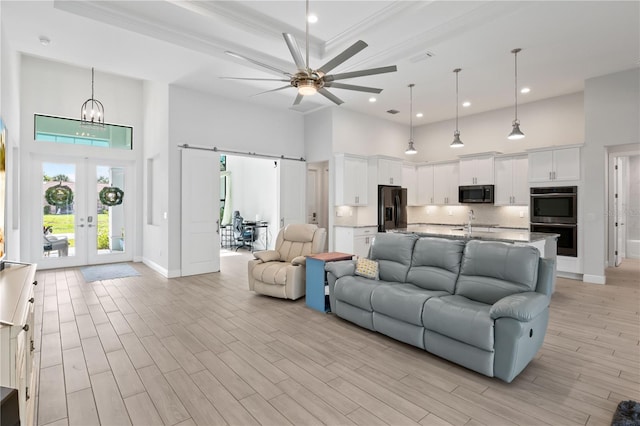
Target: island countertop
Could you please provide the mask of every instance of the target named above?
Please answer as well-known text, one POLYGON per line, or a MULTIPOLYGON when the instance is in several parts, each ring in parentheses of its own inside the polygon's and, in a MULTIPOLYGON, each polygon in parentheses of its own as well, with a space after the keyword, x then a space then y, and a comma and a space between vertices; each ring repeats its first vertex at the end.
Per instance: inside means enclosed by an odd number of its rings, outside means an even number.
POLYGON ((397 229, 389 232, 414 233, 421 236, 426 236, 441 237, 466 240, 471 239, 475 239, 493 241, 499 241, 513 243, 531 243, 548 239, 548 238, 557 239, 560 234, 549 233, 531 232, 527 230, 499 230, 488 232, 472 230, 471 234, 467 234, 466 230, 452 229, 447 229, 440 226, 412 226, 411 228, 397 229))

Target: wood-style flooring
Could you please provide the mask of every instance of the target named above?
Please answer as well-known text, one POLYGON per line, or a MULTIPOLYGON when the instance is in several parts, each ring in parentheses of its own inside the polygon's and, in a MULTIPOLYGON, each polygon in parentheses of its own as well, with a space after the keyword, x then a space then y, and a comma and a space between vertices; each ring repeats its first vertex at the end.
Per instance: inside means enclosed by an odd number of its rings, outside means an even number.
POLYGON ((607 270, 608 284, 603 286, 559 278, 551 303, 550 322, 544 345, 530 365, 510 384, 474 373, 423 351, 360 328, 333 315, 326 315, 307 308, 303 299, 294 302, 257 295, 247 290, 246 264, 250 254, 222 256, 222 273, 167 280, 140 263, 132 264, 143 275, 86 284, 78 268, 41 271, 37 273, 36 318, 37 425, 45 425, 322 425, 608 425, 620 400, 640 400, 640 261, 626 259, 621 267, 607 270))

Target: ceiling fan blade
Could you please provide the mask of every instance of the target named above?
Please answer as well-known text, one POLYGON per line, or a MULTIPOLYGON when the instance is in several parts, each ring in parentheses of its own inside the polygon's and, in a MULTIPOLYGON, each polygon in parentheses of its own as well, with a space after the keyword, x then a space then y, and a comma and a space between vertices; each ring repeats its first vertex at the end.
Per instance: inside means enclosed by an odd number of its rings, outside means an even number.
POLYGON ((346 84, 335 82, 330 82, 325 84, 325 87, 337 88, 342 89, 358 91, 378 94, 382 92, 383 89, 374 88, 362 86, 346 84))
POLYGON ((292 35, 287 33, 283 33, 283 36, 288 47, 292 55, 295 64, 298 69, 304 72, 307 68, 299 47, 295 39, 292 35))
POLYGON ((261 81, 275 81, 284 82, 288 82, 291 80, 285 79, 280 79, 260 78, 247 78, 227 77, 219 77, 220 79, 231 80, 240 80, 261 81))
POLYGON ((393 72, 397 72, 397 68, 394 64, 394 66, 390 66, 357 71, 336 74, 332 75, 328 75, 324 76, 325 82, 330 82, 335 80, 346 79, 365 76, 393 72))
POLYGON ((317 92, 324 96, 328 99, 335 103, 335 104, 340 105, 344 102, 339 98, 327 90, 323 88, 319 89, 317 92))
POLYGON ((351 46, 322 66, 318 70, 325 74, 326 74, 336 67, 352 57, 353 56, 361 51, 368 46, 363 40, 359 40, 351 46))
POLYGON ((278 91, 292 87, 291 85, 286 85, 286 86, 261 92, 258 93, 250 96, 252 97, 267 93, 272 92, 278 91))
POLYGON ((300 103, 304 96, 299 94, 298 93, 295 99, 293 104, 294 106, 300 104, 300 103))
POLYGON ((255 60, 234 52, 229 51, 225 51, 225 53, 233 57, 247 61, 254 64, 288 76, 292 76, 290 75, 292 74, 282 70, 267 64, 265 64, 255 60))

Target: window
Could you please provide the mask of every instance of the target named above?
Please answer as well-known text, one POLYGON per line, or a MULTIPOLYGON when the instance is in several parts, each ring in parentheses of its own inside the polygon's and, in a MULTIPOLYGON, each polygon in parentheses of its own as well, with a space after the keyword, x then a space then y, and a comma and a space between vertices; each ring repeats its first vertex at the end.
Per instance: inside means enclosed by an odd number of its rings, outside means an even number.
POLYGON ((133 127, 123 126, 111 124, 105 124, 104 128, 86 127, 82 126, 80 120, 42 115, 35 114, 34 117, 34 140, 41 142, 48 142, 91 146, 107 148, 132 150, 133 127))

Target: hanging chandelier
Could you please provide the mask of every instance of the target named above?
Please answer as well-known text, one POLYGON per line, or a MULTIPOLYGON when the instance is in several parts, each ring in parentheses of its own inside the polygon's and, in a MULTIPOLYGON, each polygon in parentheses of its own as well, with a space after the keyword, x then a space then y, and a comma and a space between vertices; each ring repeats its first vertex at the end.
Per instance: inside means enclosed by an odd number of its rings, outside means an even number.
POLYGON ((417 154, 417 151, 414 146, 413 129, 412 120, 413 122, 412 96, 412 92, 413 88, 415 85, 413 83, 408 85, 410 89, 410 135, 407 149, 404 153, 408 155, 413 155, 417 154))
POLYGON ((452 148, 460 148, 464 146, 464 144, 460 138, 460 132, 458 126, 458 121, 459 117, 458 110, 458 76, 461 69, 457 68, 453 70, 456 76, 456 127, 454 133, 454 139, 450 146, 452 148))
POLYGON ((517 98, 518 89, 517 78, 518 75, 517 70, 517 54, 523 49, 519 48, 515 48, 510 52, 514 54, 515 70, 515 91, 514 89, 515 97, 515 118, 512 124, 512 132, 508 135, 508 139, 512 140, 516 140, 521 139, 525 137, 524 133, 519 128, 520 123, 518 119, 517 112, 517 105, 518 107, 517 98))
POLYGON ((87 100, 82 104, 81 111, 81 126, 92 127, 104 127, 104 108, 101 102, 94 98, 94 67, 91 70, 91 98, 87 100))

